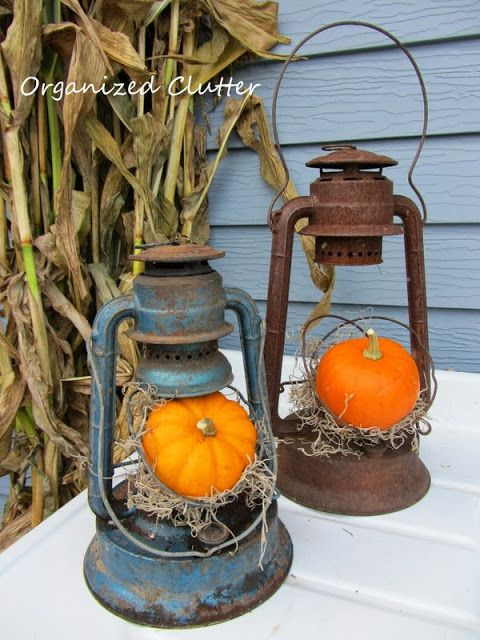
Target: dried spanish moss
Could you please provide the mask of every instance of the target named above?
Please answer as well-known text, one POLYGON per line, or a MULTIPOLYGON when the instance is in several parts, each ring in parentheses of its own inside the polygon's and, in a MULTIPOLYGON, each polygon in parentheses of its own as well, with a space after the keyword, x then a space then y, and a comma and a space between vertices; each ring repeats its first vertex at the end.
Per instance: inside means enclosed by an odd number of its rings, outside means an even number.
POLYGON ((426 408, 426 403, 418 401, 413 411, 403 420, 389 429, 383 430, 377 428, 363 429, 348 425, 340 425, 335 419, 319 402, 310 382, 292 386, 291 397, 294 411, 301 415, 301 430, 307 434, 311 434, 305 447, 301 449, 308 456, 328 456, 338 453, 361 457, 369 447, 378 447, 384 445, 392 449, 397 449, 410 442, 413 451, 418 450, 418 423, 428 425, 425 414, 426 408))
MULTIPOLYGON (((188 526, 193 537, 197 536, 201 530, 219 520, 219 511, 228 504, 241 499, 250 510, 262 509, 262 525, 260 549, 260 564, 265 550, 267 526, 267 513, 275 482, 275 478, 265 459, 258 454, 253 462, 246 467, 236 485, 231 489, 204 497, 191 499, 177 494, 161 483, 152 470, 144 457, 141 443, 149 413, 153 408, 169 401, 159 397, 155 386, 137 382, 133 382, 123 387, 126 392, 131 391, 128 402, 129 408, 130 437, 122 444, 128 452, 135 448, 139 453, 139 461, 134 471, 128 475, 128 508, 137 508, 158 519, 166 518, 176 526, 188 526)), ((264 425, 260 420, 255 423, 258 434, 264 433, 264 425)), ((232 394, 239 400, 240 394, 233 388, 232 394)))
MULTIPOLYGON (((297 354, 290 395, 293 411, 300 416, 299 435, 305 435, 304 445, 298 449, 308 456, 323 456, 328 457, 335 454, 349 455, 359 457, 365 455, 370 449, 386 447, 395 450, 409 443, 413 451, 417 451, 419 435, 430 432, 430 425, 427 419, 428 403, 423 400, 421 393, 413 411, 400 422, 388 429, 371 428, 367 429, 340 423, 319 401, 314 387, 315 372, 322 355, 333 345, 358 336, 358 331, 355 326, 345 325, 337 328, 327 340, 315 338, 306 339, 301 353, 297 354)), ((368 325, 371 320, 365 319, 362 324, 368 325)), ((345 398, 347 407, 349 398, 345 398)), ((290 443, 292 439, 284 440, 290 443)))

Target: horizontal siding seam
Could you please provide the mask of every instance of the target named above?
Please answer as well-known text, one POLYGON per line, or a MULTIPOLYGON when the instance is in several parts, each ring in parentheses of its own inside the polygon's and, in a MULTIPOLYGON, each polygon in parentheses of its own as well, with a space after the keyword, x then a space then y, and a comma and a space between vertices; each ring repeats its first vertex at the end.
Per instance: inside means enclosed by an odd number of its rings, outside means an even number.
MULTIPOLYGON (((343 57, 353 55, 374 53, 399 49, 395 44, 380 44, 378 45, 369 45, 343 49, 338 49, 324 52, 320 51, 306 54, 309 60, 316 59, 338 57, 343 57)), ((401 43, 409 49, 420 48, 424 46, 434 46, 474 40, 480 40, 480 33, 455 36, 419 40, 402 40, 401 43)), ((251 59, 240 65, 233 65, 233 70, 249 68, 260 64, 265 65, 278 63, 278 60, 266 59, 251 59)), ((295 47, 298 42, 292 42, 291 50, 295 47)), ((297 54, 301 56, 301 48, 297 54)))
MULTIPOLYGON (((403 135, 375 137, 349 138, 348 142, 353 144, 360 143, 373 143, 418 140, 419 135, 403 135)), ((425 139, 426 144, 430 140, 436 139, 473 137, 480 136, 480 129, 474 130, 446 132, 428 133, 425 139)), ((282 149, 286 148, 305 147, 319 147, 319 141, 304 141, 300 140, 293 142, 281 142, 282 149)), ((229 144, 228 149, 234 151, 253 152, 250 148, 242 144, 240 140, 233 140, 234 144, 229 144)), ((345 142, 345 139, 333 139, 325 140, 320 144, 333 144, 341 142, 345 142)), ((218 150, 218 146, 207 146, 207 153, 214 153, 218 150)), ((271 114, 267 113, 269 119, 271 114)))

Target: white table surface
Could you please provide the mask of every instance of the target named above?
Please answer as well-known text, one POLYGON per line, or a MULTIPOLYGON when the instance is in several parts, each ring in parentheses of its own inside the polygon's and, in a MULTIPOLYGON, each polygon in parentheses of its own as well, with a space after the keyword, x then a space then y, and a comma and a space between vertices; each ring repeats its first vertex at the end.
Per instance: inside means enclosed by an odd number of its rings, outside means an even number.
MULTIPOLYGON (((250 639, 294 640, 320 638, 327 640, 471 640, 480 638, 480 556, 479 552, 480 440, 480 375, 454 372, 438 372, 439 394, 431 413, 433 433, 422 441, 422 458, 432 474, 432 489, 420 503, 402 512, 378 517, 346 517, 327 515, 297 505, 282 497, 279 502, 280 515, 291 535, 294 545, 293 565, 287 581, 272 598, 252 612, 232 621, 201 629, 187 630, 158 630, 130 624, 114 616, 98 605, 84 584, 82 566, 85 550, 94 532, 94 518, 87 505, 85 492, 0 555, 0 638, 7 640, 87 640, 109 638, 120 640, 176 639, 183 640, 250 639)), ((236 372, 242 371, 238 353, 227 352, 236 372)), ((285 365, 289 368, 293 361, 287 358, 285 365)))

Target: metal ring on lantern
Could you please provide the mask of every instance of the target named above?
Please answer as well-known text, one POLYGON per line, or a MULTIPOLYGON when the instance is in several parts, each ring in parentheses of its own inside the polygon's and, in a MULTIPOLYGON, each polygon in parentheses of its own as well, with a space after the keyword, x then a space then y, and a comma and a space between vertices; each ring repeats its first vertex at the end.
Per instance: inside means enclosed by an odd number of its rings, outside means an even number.
MULTIPOLYGON (((419 68, 413 56, 404 44, 390 32, 372 23, 361 21, 338 21, 323 26, 313 31, 302 39, 293 49, 284 63, 279 75, 274 89, 272 101, 272 127, 276 149, 278 153, 285 172, 285 181, 270 203, 268 214, 269 224, 272 220, 275 204, 288 186, 290 176, 286 161, 280 143, 277 122, 277 104, 280 87, 288 66, 300 48, 315 36, 330 29, 343 26, 358 26, 373 30, 386 36, 406 55, 416 73, 421 90, 423 102, 423 125, 418 146, 408 172, 408 183, 420 201, 423 213, 423 223, 427 221, 427 208, 423 197, 413 181, 413 172, 425 142, 428 122, 428 102, 425 84, 419 68)), ((341 146, 337 144, 328 147, 336 147, 341 146)), ((341 147, 351 146, 342 144, 341 147)))

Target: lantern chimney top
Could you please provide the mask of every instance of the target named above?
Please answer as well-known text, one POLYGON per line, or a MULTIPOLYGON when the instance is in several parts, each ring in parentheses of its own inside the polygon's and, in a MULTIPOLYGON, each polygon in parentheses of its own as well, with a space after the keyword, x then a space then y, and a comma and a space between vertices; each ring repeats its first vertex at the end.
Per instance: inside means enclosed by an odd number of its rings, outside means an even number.
POLYGON ((397 161, 387 156, 379 155, 369 151, 358 149, 352 145, 329 145, 322 147, 322 150, 331 152, 326 155, 319 156, 307 162, 305 166, 314 168, 325 169, 350 170, 355 169, 359 171, 369 169, 381 169, 385 167, 398 165, 397 161))
POLYGON ((142 245, 138 248, 144 249, 141 253, 129 256, 130 260, 141 261, 147 263, 151 262, 158 263, 187 263, 207 261, 224 257, 226 252, 214 249, 206 245, 190 244, 183 244, 172 242, 170 243, 160 244, 142 245))

